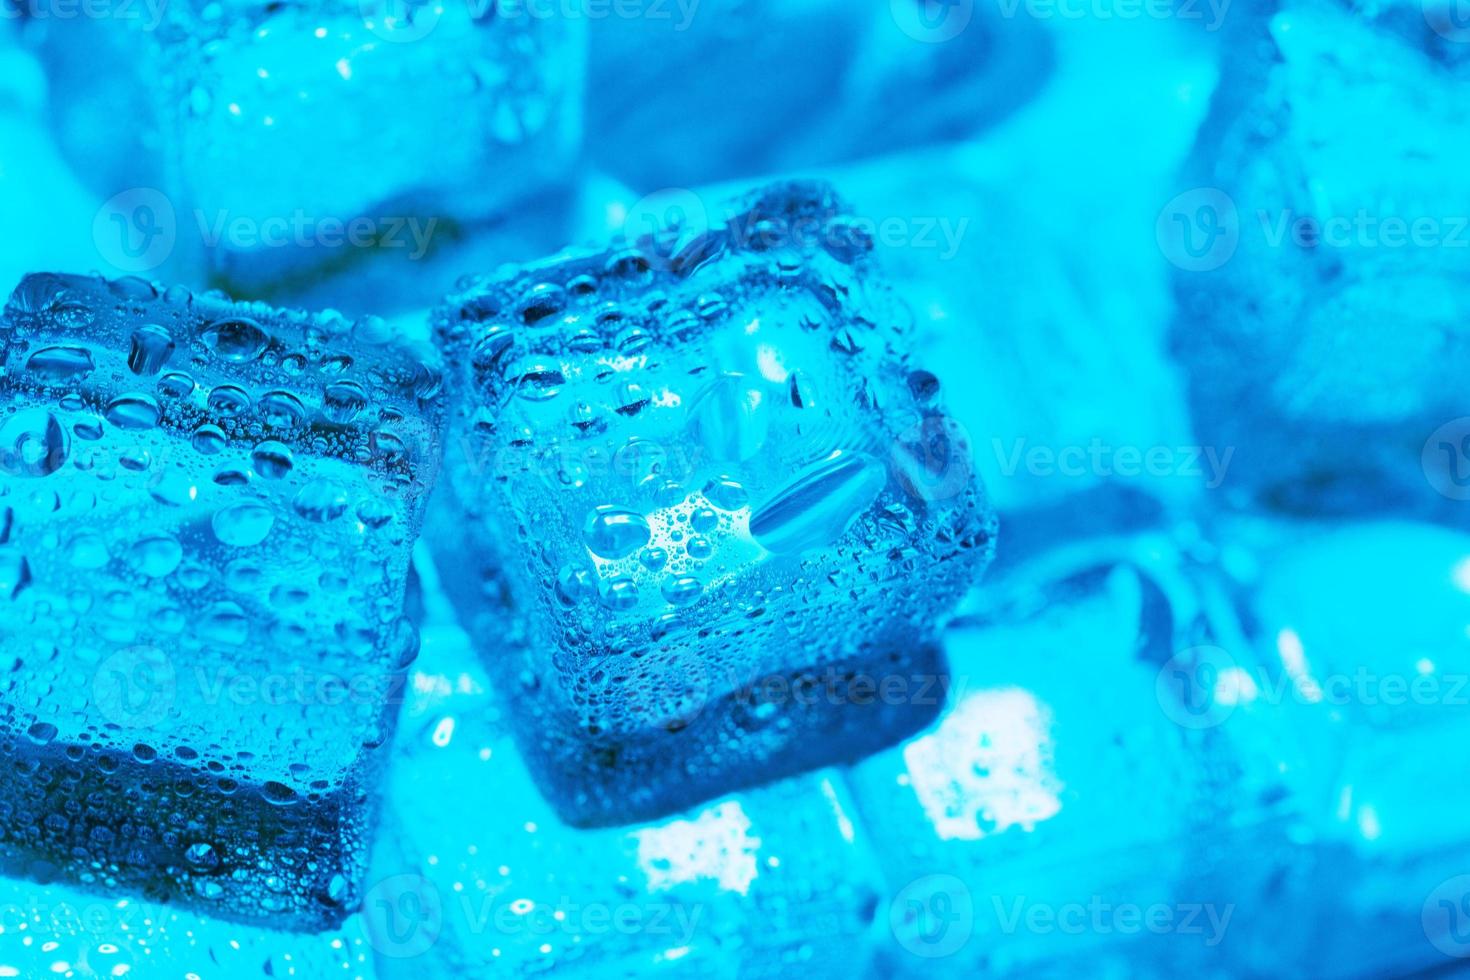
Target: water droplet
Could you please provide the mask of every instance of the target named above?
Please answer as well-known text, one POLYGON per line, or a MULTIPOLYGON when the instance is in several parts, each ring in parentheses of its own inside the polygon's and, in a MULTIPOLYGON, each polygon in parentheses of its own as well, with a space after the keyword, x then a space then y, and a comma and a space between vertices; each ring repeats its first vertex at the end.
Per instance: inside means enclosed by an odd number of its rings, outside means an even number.
POLYGON ((636 512, 607 505, 597 507, 590 515, 584 529, 584 540, 592 553, 606 559, 622 559, 648 544, 652 531, 645 518, 636 512))
POLYGON ((197 498, 197 489, 191 477, 183 471, 174 470, 161 475, 149 488, 152 498, 162 504, 176 507, 184 505, 197 498))
POLYGON ((691 433, 717 460, 748 461, 759 452, 767 440, 770 424, 767 400, 763 392, 749 385, 742 376, 730 374, 715 380, 696 397, 689 411, 689 426, 691 433))
POLYGON ((166 398, 179 399, 192 394, 196 386, 194 379, 190 375, 180 372, 173 372, 163 376, 158 383, 159 393, 166 398))
POLYGON ((84 531, 79 533, 68 542, 66 550, 67 560, 73 567, 91 570, 104 567, 110 561, 105 539, 98 532, 84 531))
POLYGON ((729 477, 721 476, 709 481, 703 489, 703 494, 710 503, 721 510, 728 511, 738 511, 748 503, 748 493, 740 483, 729 477))
POLYGON ((223 430, 214 425, 204 425, 195 431, 191 438, 191 444, 195 450, 205 455, 215 455, 224 449, 227 443, 227 439, 223 430))
POLYGON ((244 644, 249 636, 249 619, 241 606, 233 602, 225 601, 215 603, 204 610, 197 624, 198 635, 205 641, 234 646, 244 644))
POLYGON ((35 351, 27 361, 26 370, 41 382, 47 384, 58 384, 82 377, 94 370, 94 362, 91 352, 85 348, 73 346, 51 346, 35 351))
POLYGON ((335 381, 325 387, 323 406, 323 412, 332 423, 346 425, 355 421, 367 404, 367 395, 362 386, 352 381, 335 381))
POLYGON ((525 361, 513 369, 514 385, 519 396, 530 401, 544 401, 555 397, 566 384, 566 377, 556 365, 541 361, 525 361))
POLYGON ((207 871, 212 871, 219 867, 220 861, 219 853, 208 843, 195 843, 186 850, 185 857, 188 862, 195 867, 207 871))
POLYGON ((268 803, 278 806, 295 806, 299 801, 299 795, 295 790, 277 781, 267 781, 262 788, 262 796, 268 803))
POLYGON ((248 547, 261 543, 269 533, 275 519, 269 509, 259 503, 247 502, 222 508, 214 514, 211 523, 216 537, 224 544, 236 547, 248 547))
POLYGON ((270 339, 257 323, 247 318, 226 318, 214 322, 207 326, 200 337, 205 347, 224 359, 237 363, 252 360, 262 353, 270 339))
POLYGON ((34 744, 42 746, 50 744, 57 736, 59 732, 56 725, 46 722, 36 722, 27 729, 26 735, 34 744))
POLYGON ((637 605, 639 596, 636 584, 632 579, 626 576, 619 575, 603 579, 598 586, 599 600, 604 607, 614 611, 628 611, 637 605))
POLYGON ((132 546, 128 555, 128 563, 139 573, 150 578, 161 578, 170 574, 179 566, 183 557, 183 549, 177 540, 167 535, 155 535, 142 538, 132 546))
POLYGON ((14 549, 0 549, 0 597, 13 600, 31 584, 30 567, 25 555, 14 549))
POLYGON ((267 425, 275 427, 289 427, 301 424, 306 416, 306 409, 300 400, 290 392, 282 390, 268 392, 261 397, 259 404, 262 419, 267 425))
POLYGON ((691 576, 679 576, 664 582, 661 591, 665 599, 670 603, 676 605, 688 604, 698 598, 702 592, 703 587, 701 581, 691 576))
POLYGON ((171 334, 162 326, 155 324, 146 324, 133 332, 130 339, 130 350, 127 363, 130 370, 135 374, 142 376, 150 376, 156 374, 167 364, 175 349, 175 342, 171 334))
POLYGON ((60 421, 50 413, 40 409, 24 409, 10 416, 0 427, 0 475, 19 477, 45 477, 59 470, 66 460, 70 445, 70 437, 60 421))
POLYGON ((325 523, 339 518, 349 507, 349 499, 346 491, 336 485, 324 480, 313 480, 299 491, 293 501, 293 507, 300 516, 312 522, 325 523))
POLYGON ((221 385, 211 391, 207 401, 208 406, 213 412, 222 417, 229 418, 237 416, 248 410, 252 404, 249 394, 241 388, 231 385, 221 385))
POLYGON ((121 429, 130 430, 147 430, 157 426, 161 416, 161 410, 158 402, 150 395, 139 393, 129 393, 118 397, 108 404, 104 414, 107 421, 121 429))
POLYGON ((886 484, 887 474, 877 460, 863 453, 837 452, 811 466, 753 511, 750 521, 750 533, 766 550, 780 554, 792 554, 834 543, 877 498, 886 484))
POLYGON ((294 465, 293 455, 289 447, 279 441, 265 441, 256 446, 252 453, 252 464, 255 470, 260 476, 270 479, 282 479, 290 473, 294 465))

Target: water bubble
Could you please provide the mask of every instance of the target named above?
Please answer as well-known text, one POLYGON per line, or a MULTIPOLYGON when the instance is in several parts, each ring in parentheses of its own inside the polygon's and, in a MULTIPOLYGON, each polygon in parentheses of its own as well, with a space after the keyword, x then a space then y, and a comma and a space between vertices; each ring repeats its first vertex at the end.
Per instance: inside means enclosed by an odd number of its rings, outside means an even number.
POLYGON ((316 523, 325 523, 339 518, 349 507, 349 499, 345 490, 329 481, 317 479, 310 482, 299 491, 293 501, 293 507, 299 516, 316 523))
POLYGON ((79 533, 68 542, 66 549, 67 560, 72 566, 81 569, 92 570, 104 567, 110 561, 106 540, 98 533, 91 531, 84 531, 79 533))
POLYGON ((242 645, 249 638, 249 619, 240 604, 228 601, 215 603, 204 610, 198 621, 197 628, 200 638, 210 642, 234 646, 242 645))
POLYGON ((211 524, 216 537, 224 544, 236 547, 248 547, 261 543, 269 533, 274 522, 274 517, 269 509, 259 503, 247 502, 222 508, 213 515, 211 524))
POLYGON ((356 420, 367 404, 368 398, 362 386, 352 381, 335 381, 325 387, 323 406, 323 412, 331 422, 341 425, 349 424, 356 420))
POLYGON ((31 583, 31 575, 29 563, 25 555, 12 548, 0 549, 0 596, 12 600, 18 597, 31 583))
POLYGON ((636 512, 604 504, 596 508, 589 516, 584 529, 584 540, 592 553, 607 559, 622 559, 648 544, 652 531, 646 519, 636 512))
POLYGON ((566 384, 565 376, 558 366, 542 361, 525 361, 513 369, 514 385, 519 396, 530 401, 544 401, 555 397, 566 384))
POLYGON ((21 477, 45 477, 59 470, 65 462, 70 448, 70 437, 61 422, 52 414, 40 409, 23 409, 9 417, 0 427, 0 474, 21 477))
POLYGON ((204 455, 213 455, 222 451, 227 443, 226 435, 222 429, 212 424, 207 424, 196 430, 191 437, 191 444, 195 450, 204 455))
POLYGON ((128 560, 131 567, 144 576, 151 578, 161 578, 170 574, 179 566, 183 557, 183 548, 176 539, 168 535, 152 535, 143 538, 136 542, 129 551, 128 560))
POLYGON ((189 864, 204 871, 212 871, 219 867, 220 861, 219 855, 215 848, 207 843, 195 843, 186 850, 185 857, 189 864))
POLYGON ((742 509, 748 502, 748 493, 742 485, 731 477, 721 476, 710 481, 703 487, 703 494, 710 503, 721 510, 733 512, 742 509))
POLYGON ((257 445, 252 452, 252 464, 257 474, 268 479, 282 479, 290 473, 294 465, 293 455, 289 447, 279 441, 266 441, 257 445))
POLYGON ((666 581, 663 585, 661 591, 665 599, 670 603, 676 605, 684 605, 694 601, 699 597, 703 589, 702 583, 698 579, 691 576, 679 576, 666 581))
POLYGON ((57 726, 47 722, 36 722, 27 729, 26 736, 34 743, 41 746, 48 745, 56 738, 59 733, 57 726))
POLYGON ((276 781, 267 781, 262 788, 262 797, 270 804, 284 807, 296 805, 299 801, 299 794, 292 788, 276 781))
POLYGON ((128 393, 120 396, 109 403, 104 413, 106 420, 119 428, 127 430, 147 430, 157 426, 161 416, 161 409, 158 402, 150 395, 142 393, 128 393))
POLYGON ((628 611, 637 605, 639 597, 636 583, 630 577, 619 575, 603 579, 598 586, 599 600, 604 607, 614 611, 628 611))
POLYGON ((208 406, 213 412, 222 417, 229 418, 237 416, 249 410, 251 403, 250 395, 241 388, 231 385, 222 385, 215 388, 210 394, 207 402, 208 406))
POLYGON ((689 411, 689 427, 692 435, 718 460, 743 461, 753 458, 765 444, 771 426, 766 396, 762 391, 746 382, 742 376, 731 374, 715 380, 696 397, 689 411))
POLYGON ((35 351, 26 362, 26 371, 44 384, 58 384, 82 377, 94 370, 95 366, 91 352, 85 348, 74 346, 51 346, 35 351))
POLYGON ((171 334, 162 326, 155 324, 146 324, 133 332, 130 339, 130 349, 127 362, 129 368, 134 374, 148 376, 156 374, 167 364, 175 349, 175 342, 171 334))
POLYGON ((289 427, 301 424, 306 416, 306 409, 300 400, 290 392, 281 389, 265 393, 260 399, 259 407, 263 421, 268 425, 275 427, 289 427))
POLYGON ((205 347, 226 360, 237 363, 252 360, 262 353, 270 339, 257 323, 250 319, 233 317, 219 320, 209 324, 201 334, 201 339, 205 347))

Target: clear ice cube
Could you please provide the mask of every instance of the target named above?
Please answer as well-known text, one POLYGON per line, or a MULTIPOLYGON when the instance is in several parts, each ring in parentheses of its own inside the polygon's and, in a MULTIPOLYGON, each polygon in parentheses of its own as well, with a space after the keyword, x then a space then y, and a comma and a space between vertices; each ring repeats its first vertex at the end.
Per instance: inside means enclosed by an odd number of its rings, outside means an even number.
POLYGON ((1257 699, 1275 701, 1292 719, 1291 740, 1306 758, 1298 790, 1310 800, 1300 840, 1311 842, 1282 888, 1281 906, 1294 908, 1292 932, 1300 937, 1299 968, 1324 977, 1409 975, 1470 956, 1465 909, 1470 907, 1470 836, 1461 817, 1470 800, 1457 748, 1470 732, 1470 633, 1470 537, 1456 531, 1408 521, 1380 521, 1340 527, 1258 522, 1232 535, 1238 555, 1232 562, 1264 670, 1251 691, 1257 699))
POLYGON ((1230 957, 1253 947, 1240 923, 1262 913, 1271 873, 1284 862, 1290 798, 1288 773, 1280 766, 1281 729, 1274 714, 1245 705, 1223 726, 1191 687, 1176 682, 1233 631, 1215 629, 1216 603, 1195 582, 1193 565, 1166 540, 1145 536, 1128 542, 1094 543, 1032 563, 976 617, 954 625, 944 638, 952 676, 952 705, 935 727, 903 745, 854 766, 848 781, 886 872, 890 937, 881 957, 887 975, 928 976, 938 966, 968 975, 1062 976, 1109 971, 1118 975, 1230 975, 1230 957))
POLYGON ((676 977, 782 978, 796 974, 835 980, 861 974, 872 955, 870 936, 877 893, 876 870, 837 773, 828 770, 745 794, 729 795, 659 822, 596 830, 570 828, 542 801, 462 631, 429 625, 391 775, 386 833, 381 838, 362 920, 384 980, 425 976, 676 977))
POLYGON ((863 754, 915 730, 937 712, 942 665, 927 637, 990 560, 996 521, 970 465, 967 445, 940 407, 934 376, 908 361, 911 316, 871 269, 870 242, 826 185, 793 183, 765 187, 703 233, 657 235, 605 251, 584 250, 468 283, 439 317, 454 405, 444 499, 454 510, 444 552, 445 574, 470 580, 470 594, 503 571, 508 599, 525 615, 526 636, 511 637, 495 601, 464 604, 478 643, 499 677, 514 685, 524 751, 550 797, 572 823, 618 822, 671 812, 734 788, 863 754))
POLYGON ((0 336, 0 662, 0 713, 7 764, 0 779, 0 868, 9 873, 196 903, 216 915, 306 928, 339 919, 354 906, 368 842, 375 784, 417 638, 402 613, 410 552, 439 455, 439 376, 430 352, 399 349, 383 323, 286 312, 143 282, 42 274, 26 277, 10 298, 0 336))
POLYGON ((101 257, 126 271, 222 286, 235 295, 292 299, 321 279, 368 266, 377 274, 354 276, 331 305, 358 306, 379 281, 391 289, 480 226, 503 218, 568 176, 579 141, 584 23, 504 0, 435 4, 387 0, 269 3, 241 0, 189 2, 130 5, 127 16, 39 20, 34 25, 51 81, 55 126, 64 151, 107 203, 96 236, 101 257))
POLYGON ((1323 2, 1287 2, 1250 26, 1226 58, 1220 86, 1194 155, 1159 218, 1159 239, 1175 266, 1180 311, 1172 344, 1191 375, 1190 393, 1197 426, 1204 441, 1235 448, 1227 488, 1233 502, 1299 513, 1413 512, 1456 520, 1466 491, 1470 426, 1456 384, 1470 357, 1465 333, 1464 248, 1470 186, 1459 163, 1470 149, 1465 106, 1470 80, 1464 37, 1434 26, 1452 3, 1354 5, 1323 2))

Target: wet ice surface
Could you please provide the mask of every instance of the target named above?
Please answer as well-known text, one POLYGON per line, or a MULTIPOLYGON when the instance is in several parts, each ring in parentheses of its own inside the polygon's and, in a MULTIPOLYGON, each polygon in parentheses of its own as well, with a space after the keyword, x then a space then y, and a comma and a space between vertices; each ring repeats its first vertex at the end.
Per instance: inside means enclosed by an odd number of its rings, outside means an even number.
POLYGON ((385 325, 278 311, 146 284, 43 274, 26 278, 10 298, 0 336, 5 404, 0 413, 0 647, 8 668, 0 688, 7 764, 0 825, 0 855, 9 873, 84 882, 101 892, 141 893, 153 901, 187 901, 224 916, 306 928, 340 919, 354 906, 371 824, 373 789, 417 637, 401 613, 410 552, 436 466, 438 372, 432 364, 392 346, 385 325))
MULTIPOLYGON (((734 205, 724 221, 680 242, 678 229, 618 250, 577 252, 494 279, 473 279, 440 317, 455 408, 447 500, 460 509, 448 535, 481 549, 469 562, 503 562, 511 599, 527 613, 525 641, 508 644, 495 607, 466 609, 493 620, 475 633, 500 675, 516 683, 527 755, 546 791, 571 820, 621 821, 677 809, 729 787, 860 754, 913 729, 937 709, 937 698, 854 696, 849 685, 891 677, 911 688, 940 672, 927 635, 990 559, 995 521, 968 463, 968 447, 944 418, 934 376, 908 360, 910 314, 870 268, 869 244, 825 184, 772 185, 734 205)), ((464 559, 447 563, 463 576, 464 559)))
POLYGON ((879 885, 869 846, 856 825, 839 773, 827 770, 747 793, 727 795, 655 822, 592 830, 569 827, 542 801, 509 730, 503 705, 458 628, 442 622, 425 629, 425 655, 418 665, 388 793, 389 817, 375 857, 363 923, 383 978, 432 976, 675 977, 851 977, 868 963, 879 885))

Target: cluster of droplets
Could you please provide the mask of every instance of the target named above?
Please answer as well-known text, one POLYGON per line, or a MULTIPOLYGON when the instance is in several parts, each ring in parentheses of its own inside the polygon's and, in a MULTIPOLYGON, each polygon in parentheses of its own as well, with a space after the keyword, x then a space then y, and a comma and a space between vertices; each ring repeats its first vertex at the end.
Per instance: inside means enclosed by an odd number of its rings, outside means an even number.
POLYGON ((311 923, 342 914, 365 846, 364 800, 343 786, 364 778, 390 727, 393 684, 417 647, 401 609, 407 556, 431 470, 438 376, 428 365, 383 347, 386 329, 228 304, 142 283, 35 275, 13 295, 4 320, 5 385, 18 408, 0 415, 0 601, 14 604, 6 617, 21 628, 2 647, 16 662, 5 684, 4 715, 18 732, 3 747, 16 758, 6 820, 27 808, 42 816, 40 832, 10 845, 108 887, 179 889, 232 915, 311 923), (65 816, 68 793, 116 813, 100 828, 65 816), (173 814, 156 828, 127 814, 145 803, 150 814, 173 814))

